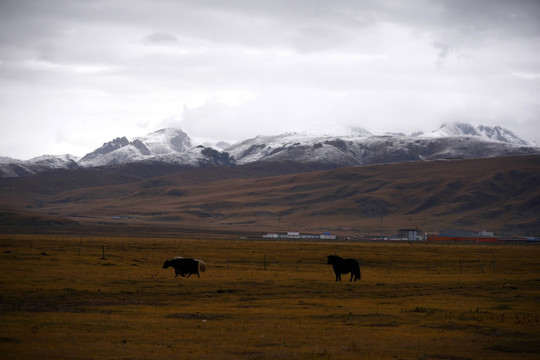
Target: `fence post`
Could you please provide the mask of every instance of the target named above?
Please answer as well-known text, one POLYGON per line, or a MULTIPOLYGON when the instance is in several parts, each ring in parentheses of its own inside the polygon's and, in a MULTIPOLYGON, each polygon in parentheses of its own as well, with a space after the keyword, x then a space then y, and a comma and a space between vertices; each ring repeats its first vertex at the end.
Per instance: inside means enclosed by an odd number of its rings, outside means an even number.
POLYGON ((102 248, 102 258, 100 259, 105 260, 105 246, 103 243, 102 248))
POLYGON ((481 263, 479 259, 478 258, 478 263, 481 269, 482 273, 486 273, 485 272, 481 263))

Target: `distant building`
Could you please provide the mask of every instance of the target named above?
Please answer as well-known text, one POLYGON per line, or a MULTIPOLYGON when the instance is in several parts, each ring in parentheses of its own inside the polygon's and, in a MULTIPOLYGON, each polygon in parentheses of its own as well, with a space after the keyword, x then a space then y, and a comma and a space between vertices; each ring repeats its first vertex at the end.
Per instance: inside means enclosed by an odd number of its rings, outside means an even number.
POLYGON ((481 231, 477 231, 461 230, 451 229, 453 230, 446 230, 440 231, 440 235, 443 236, 465 237, 481 237, 483 236, 488 237, 492 237, 494 236, 494 232, 485 231, 485 230, 481 231))
POLYGON ((292 231, 294 232, 288 232, 287 234, 269 233, 265 234, 267 235, 263 235, 263 238, 270 239, 316 239, 335 240, 337 236, 327 232, 326 232, 320 235, 305 234, 301 234, 297 232, 292 231))
POLYGON ((494 232, 491 232, 483 230, 484 231, 474 232, 474 235, 479 236, 485 236, 490 237, 494 236, 494 232))
POLYGON ((442 236, 458 237, 462 237, 473 236, 474 234, 474 232, 466 230, 452 229, 447 229, 449 230, 444 230, 440 231, 439 235, 442 236))
POLYGON ((427 240, 430 241, 451 241, 474 242, 485 242, 508 241, 520 241, 523 239, 515 238, 506 238, 500 237, 491 232, 485 230, 481 231, 455 230, 447 230, 441 231, 439 235, 430 235, 427 240))
POLYGON ((419 230, 417 229, 400 229, 398 232, 398 237, 401 238, 413 241, 419 239, 419 230))
POLYGON ((336 235, 329 233, 326 232, 320 235, 320 237, 321 241, 322 239, 329 240, 334 240, 336 239, 336 235))

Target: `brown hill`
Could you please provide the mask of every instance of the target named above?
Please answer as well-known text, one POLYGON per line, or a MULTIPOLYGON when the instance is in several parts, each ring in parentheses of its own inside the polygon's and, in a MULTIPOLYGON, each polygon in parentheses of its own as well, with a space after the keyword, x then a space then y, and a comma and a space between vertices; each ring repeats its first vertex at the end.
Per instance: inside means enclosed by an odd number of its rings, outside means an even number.
POLYGON ((3 230, 24 229, 22 217, 46 216, 46 222, 34 220, 31 231, 39 231, 43 224, 55 223, 55 230, 63 225, 73 231, 93 231, 99 228, 118 233, 137 231, 162 232, 191 231, 253 233, 295 231, 317 233, 324 229, 347 229, 333 231, 346 236, 376 234, 393 234, 400 228, 418 227, 422 231, 436 232, 451 228, 497 231, 512 234, 517 231, 521 235, 540 235, 540 155, 467 160, 417 162, 321 170, 314 165, 301 165, 293 163, 261 163, 233 168, 211 167, 204 169, 190 169, 156 164, 57 172, 26 178, 0 180, 0 207, 10 214, 0 217, 3 230), (15 212, 19 213, 16 221, 11 220, 15 212))

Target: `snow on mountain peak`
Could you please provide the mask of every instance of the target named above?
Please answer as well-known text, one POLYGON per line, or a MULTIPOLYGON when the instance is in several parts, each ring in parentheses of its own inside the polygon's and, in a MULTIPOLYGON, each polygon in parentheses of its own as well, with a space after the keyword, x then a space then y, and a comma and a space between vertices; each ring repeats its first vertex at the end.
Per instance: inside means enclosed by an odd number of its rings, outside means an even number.
POLYGON ((517 145, 529 146, 533 144, 520 138, 511 131, 498 126, 493 127, 481 125, 477 127, 467 123, 457 122, 450 122, 448 123, 443 123, 440 128, 430 133, 421 135, 421 137, 434 138, 462 136, 472 136, 482 138, 485 140, 489 140, 508 143, 517 145))
POLYGON ((313 150, 313 153, 305 152, 303 156, 310 158, 311 162, 318 159, 332 157, 329 153, 334 151, 345 142, 360 142, 374 135, 369 132, 360 128, 346 127, 335 127, 319 127, 301 132, 291 132, 278 135, 268 136, 259 136, 232 145, 224 150, 229 153, 240 163, 246 163, 268 158, 276 158, 286 157, 294 153, 300 154, 299 147, 305 147, 313 150))
POLYGON ((472 125, 467 123, 455 122, 451 122, 449 123, 443 123, 440 128, 434 131, 429 134, 425 134, 424 136, 429 137, 438 137, 461 136, 481 136, 481 133, 472 125))
POLYGON ((187 134, 181 130, 178 129, 166 128, 151 133, 145 136, 136 138, 132 141, 138 140, 145 145, 151 155, 158 155, 167 154, 173 152, 182 152, 186 151, 192 147, 191 140, 187 134))
POLYGON ((316 138, 331 137, 347 138, 354 137, 354 138, 361 137, 368 137, 374 135, 367 130, 357 127, 352 127, 330 126, 322 126, 320 127, 316 127, 309 130, 297 133, 296 134, 300 136, 316 138))
POLYGON ((489 126, 479 125, 478 129, 482 135, 493 140, 526 146, 533 145, 532 143, 527 141, 520 138, 511 131, 498 126, 491 127, 489 126))
POLYGON ((540 154, 540 147, 534 143, 523 140, 510 131, 498 126, 474 126, 464 122, 443 123, 439 129, 427 134, 417 132, 407 136, 401 133, 387 133, 383 135, 375 135, 361 128, 332 126, 328 127, 318 127, 300 132, 292 132, 269 136, 259 136, 232 144, 221 143, 220 146, 208 145, 194 147, 193 142, 183 130, 169 128, 160 130, 129 140, 125 137, 117 137, 79 159, 70 155, 44 155, 25 161, 0 156, 0 177, 26 176, 52 169, 72 169, 80 167, 92 167, 131 163, 141 161, 174 163, 191 166, 205 166, 210 165, 231 166, 259 161, 279 161, 290 160, 299 162, 332 164, 332 166, 356 166, 377 163, 455 158, 487 157, 507 155, 540 154))
POLYGON ((20 160, 9 157, 4 156, 0 156, 0 165, 3 164, 10 164, 16 162, 20 162, 20 160))
POLYGON ((79 159, 79 157, 70 154, 54 155, 45 154, 37 157, 35 157, 27 161, 29 163, 38 163, 50 161, 62 161, 66 162, 73 161, 77 162, 79 159))
POLYGON ((61 155, 44 155, 32 158, 24 163, 31 165, 38 166, 50 169, 69 169, 78 168, 78 163, 79 157, 74 156, 69 154, 65 154, 61 155))
POLYGON ((271 136, 259 136, 232 145, 225 149, 240 164, 258 161, 269 161, 292 160, 303 162, 323 162, 335 164, 360 165, 370 163, 396 162, 440 158, 464 158, 478 156, 494 156, 494 154, 520 154, 537 153, 538 151, 525 145, 530 145, 503 128, 475 127, 466 123, 444 123, 439 129, 429 134, 415 133, 415 136, 407 136, 401 133, 388 134, 377 136, 359 128, 317 128, 309 131, 271 136))
POLYGON ((331 126, 329 127, 316 127, 305 131, 284 133, 279 135, 271 136, 258 136, 255 138, 264 139, 270 139, 283 145, 293 142, 312 143, 318 142, 325 139, 332 139, 357 140, 361 138, 370 137, 374 135, 368 131, 358 127, 349 127, 331 126))
POLYGON ((115 139, 105 144, 95 151, 84 156, 78 163, 83 166, 89 167, 119 164, 143 160, 154 157, 168 154, 185 152, 192 147, 191 141, 188 135, 181 130, 168 128, 156 131, 141 137, 137 137, 130 141, 124 137, 115 139))

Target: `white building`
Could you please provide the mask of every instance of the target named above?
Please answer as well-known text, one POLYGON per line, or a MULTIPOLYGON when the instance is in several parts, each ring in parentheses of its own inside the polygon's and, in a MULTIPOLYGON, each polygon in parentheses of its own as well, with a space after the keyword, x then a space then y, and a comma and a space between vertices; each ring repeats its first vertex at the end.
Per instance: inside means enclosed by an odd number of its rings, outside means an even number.
POLYGON ((326 240, 334 240, 336 239, 336 235, 328 233, 324 233, 320 235, 320 239, 323 240, 323 239, 326 240))

